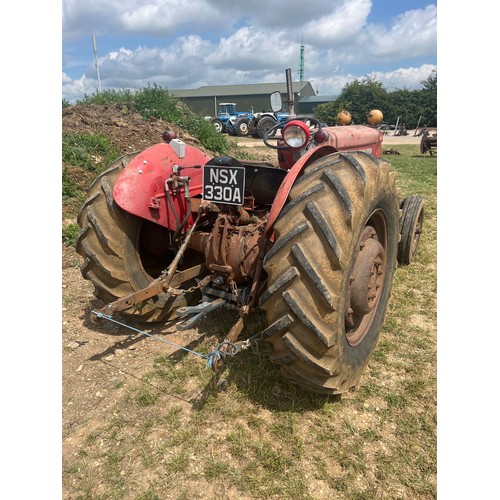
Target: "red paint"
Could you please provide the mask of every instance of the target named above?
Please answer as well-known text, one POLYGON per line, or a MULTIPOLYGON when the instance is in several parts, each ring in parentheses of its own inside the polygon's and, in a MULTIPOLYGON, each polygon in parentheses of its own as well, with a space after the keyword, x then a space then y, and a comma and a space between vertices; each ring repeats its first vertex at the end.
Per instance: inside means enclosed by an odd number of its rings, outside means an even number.
MULTIPOLYGON (((141 152, 128 164, 118 178, 113 190, 113 195, 116 202, 123 210, 173 230, 176 228, 176 220, 165 196, 165 181, 171 177, 174 165, 189 167, 196 165, 203 165, 211 158, 195 147, 185 144, 185 158, 179 159, 170 144, 159 143, 141 152)), ((300 152, 292 150, 280 150, 278 154, 280 167, 289 171, 277 193, 269 215, 265 232, 269 236, 273 226, 286 201, 291 188, 306 166, 321 157, 339 151, 350 151, 363 150, 371 152, 375 157, 380 158, 383 135, 381 131, 369 127, 352 125, 341 127, 326 127, 322 129, 326 136, 326 141, 319 146, 306 152, 302 157, 298 157, 300 152)), ((184 168, 179 175, 190 177, 190 192, 192 197, 202 194, 202 168, 184 168)), ((189 211, 182 187, 173 198, 173 204, 181 221, 189 211)), ((194 223, 196 213, 189 218, 188 226, 194 223)))
POLYGON ((381 131, 370 127, 350 125, 352 126, 326 127, 321 130, 327 135, 326 141, 316 148, 309 151, 294 163, 294 152, 291 150, 281 150, 278 154, 282 156, 279 158, 280 168, 289 170, 278 191, 271 209, 267 222, 265 232, 269 236, 272 230, 274 224, 285 204, 289 193, 295 181, 306 166, 319 158, 332 153, 342 151, 357 151, 362 150, 372 153, 376 158, 380 158, 383 135, 381 131))
POLYGON ((322 129, 328 136, 327 141, 322 143, 322 145, 330 145, 337 151, 350 151, 363 150, 368 151, 373 154, 376 158, 380 158, 381 152, 381 146, 383 139, 383 135, 381 131, 377 129, 360 125, 352 125, 348 126, 326 127, 322 129))
MULTIPOLYGON (((123 210, 173 230, 176 230, 176 220, 165 196, 165 182, 172 174, 174 165, 189 167, 195 165, 203 165, 211 158, 198 149, 187 144, 185 146, 185 158, 179 159, 170 144, 159 143, 139 153, 125 168, 116 181, 113 191, 114 200, 123 210)), ((186 168, 180 171, 180 175, 190 177, 190 193, 192 197, 202 193, 202 169, 186 168)), ((187 213, 188 205, 184 197, 184 191, 182 187, 172 199, 181 222, 187 213)), ((188 225, 194 223, 195 214, 189 220, 188 225)))

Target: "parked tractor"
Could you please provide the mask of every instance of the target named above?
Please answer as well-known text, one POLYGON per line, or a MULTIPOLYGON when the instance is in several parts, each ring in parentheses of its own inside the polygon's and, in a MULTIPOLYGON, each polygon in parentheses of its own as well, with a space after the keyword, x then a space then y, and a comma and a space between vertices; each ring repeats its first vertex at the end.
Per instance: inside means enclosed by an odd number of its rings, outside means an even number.
POLYGON ((236 103, 223 103, 219 103, 219 109, 216 117, 206 117, 213 125, 218 133, 229 133, 232 135, 246 135, 250 132, 249 123, 253 123, 254 116, 252 111, 237 111, 236 107, 236 103))
MULTIPOLYGON (((94 181, 77 219, 81 228, 76 251, 83 257, 82 275, 93 283, 96 295, 106 305, 90 313, 94 321, 113 320, 120 316, 148 323, 176 319, 180 331, 202 324, 204 316, 226 304, 237 309, 240 317, 207 359, 213 370, 220 370, 226 362, 237 363, 237 354, 256 342, 267 341, 273 346, 270 360, 278 365, 283 375, 308 391, 336 395, 355 388, 375 348, 386 312, 397 262, 408 264, 415 257, 422 227, 424 201, 420 195, 402 198, 396 186, 396 173, 381 155, 382 132, 367 126, 325 127, 315 119, 292 117, 283 125, 278 123, 265 132, 263 143, 277 152, 277 163, 244 160, 228 156, 211 156, 165 132, 163 141, 142 151, 123 155, 94 181), (268 324, 263 331, 249 337, 244 334, 246 321, 259 310, 265 311, 268 324), (280 138, 272 137, 281 126, 280 138)), ((273 106, 281 99, 274 95, 273 106)))

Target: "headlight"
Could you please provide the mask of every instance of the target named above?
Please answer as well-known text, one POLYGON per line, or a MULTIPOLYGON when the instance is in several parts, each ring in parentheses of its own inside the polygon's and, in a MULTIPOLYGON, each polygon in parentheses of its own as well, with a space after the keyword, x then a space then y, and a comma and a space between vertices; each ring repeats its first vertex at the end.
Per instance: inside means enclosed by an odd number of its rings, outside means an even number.
POLYGON ((290 148, 299 149, 305 146, 309 142, 310 136, 310 130, 304 122, 297 120, 293 120, 288 123, 284 126, 282 133, 282 137, 285 142, 290 148))

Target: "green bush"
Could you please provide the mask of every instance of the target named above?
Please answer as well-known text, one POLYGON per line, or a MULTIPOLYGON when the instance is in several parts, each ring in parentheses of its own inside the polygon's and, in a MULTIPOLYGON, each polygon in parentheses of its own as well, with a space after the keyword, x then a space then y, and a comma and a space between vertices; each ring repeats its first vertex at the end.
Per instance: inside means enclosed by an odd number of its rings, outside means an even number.
POLYGON ((79 196, 79 191, 77 185, 68 173, 67 167, 63 165, 62 182, 62 191, 63 199, 67 199, 74 198, 79 196))
POLYGON ((137 91, 134 96, 133 109, 139 113, 145 118, 154 117, 164 119, 165 121, 178 123, 182 115, 177 105, 177 99, 174 97, 169 95, 167 92, 155 84, 139 91, 137 91))
POLYGON ((120 155, 118 151, 107 137, 101 134, 89 134, 76 133, 72 134, 63 134, 62 143, 62 159, 63 163, 81 167, 90 172, 98 174, 109 164, 120 155))
POLYGON ((62 241, 65 246, 75 246, 76 240, 80 231, 80 228, 78 224, 69 224, 62 227, 62 241))
POLYGON ((227 152, 228 148, 228 144, 225 137, 221 134, 216 132, 212 124, 208 121, 194 114, 188 114, 181 118, 178 123, 181 127, 187 130, 190 134, 199 139, 202 144, 208 149, 223 154, 227 152))
MULTIPOLYGON (((120 155, 107 137, 99 134, 78 134, 63 134, 62 141, 62 195, 64 210, 68 217, 75 216, 85 199, 89 179, 98 175, 113 161, 120 155), (69 168, 70 166, 77 167, 86 171, 78 173, 78 169, 69 168)), ((76 229, 66 228, 63 232, 63 242, 68 245, 73 244, 76 229)))
POLYGON ((83 100, 77 100, 76 103, 78 105, 101 105, 113 103, 128 105, 132 105, 134 100, 134 96, 132 92, 128 89, 124 89, 120 90, 106 90, 99 92, 97 92, 89 96, 85 94, 83 100))

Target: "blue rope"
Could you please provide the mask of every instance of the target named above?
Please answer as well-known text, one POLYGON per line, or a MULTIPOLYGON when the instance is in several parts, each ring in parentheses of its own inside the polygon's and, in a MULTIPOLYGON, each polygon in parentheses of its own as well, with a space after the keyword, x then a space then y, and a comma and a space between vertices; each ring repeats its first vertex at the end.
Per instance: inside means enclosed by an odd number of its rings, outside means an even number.
POLYGON ((95 317, 106 319, 114 323, 127 328, 141 334, 170 345, 177 348, 193 354, 204 359, 207 359, 207 367, 210 367, 215 372, 216 362, 223 358, 223 354, 220 350, 223 344, 227 344, 233 346, 233 344, 226 342, 221 343, 215 350, 208 354, 203 354, 161 338, 150 334, 114 319, 110 316, 100 312, 91 310, 91 312, 97 316, 95 317))

